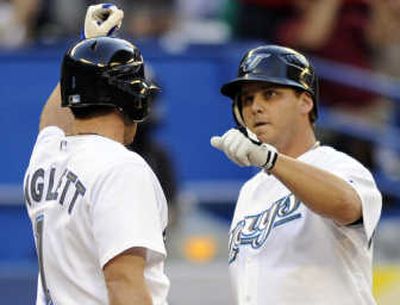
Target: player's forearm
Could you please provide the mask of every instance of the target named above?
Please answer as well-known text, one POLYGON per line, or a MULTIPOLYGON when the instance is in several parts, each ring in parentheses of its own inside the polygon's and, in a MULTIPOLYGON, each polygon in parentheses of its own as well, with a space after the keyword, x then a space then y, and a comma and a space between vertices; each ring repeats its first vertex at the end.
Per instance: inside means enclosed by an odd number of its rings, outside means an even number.
POLYGON ((349 224, 358 220, 361 216, 361 202, 359 197, 355 190, 346 182, 342 179, 330 173, 295 159, 288 157, 284 155, 280 155, 271 173, 276 177, 289 189, 305 204, 312 210, 320 215, 334 219, 338 224, 349 224))
POLYGON ((39 128, 40 130, 48 126, 56 126, 64 130, 65 134, 69 134, 72 132, 72 128, 73 116, 71 112, 68 108, 61 108, 61 96, 60 85, 58 84, 53 91, 46 103, 41 114, 39 128))

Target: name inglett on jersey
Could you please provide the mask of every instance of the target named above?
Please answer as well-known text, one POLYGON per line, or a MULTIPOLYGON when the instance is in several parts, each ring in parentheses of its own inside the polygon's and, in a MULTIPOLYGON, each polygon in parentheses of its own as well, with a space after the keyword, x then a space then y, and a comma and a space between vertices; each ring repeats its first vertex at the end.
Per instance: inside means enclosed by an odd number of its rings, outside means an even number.
POLYGON ((290 194, 276 201, 267 209, 258 214, 247 216, 237 223, 236 227, 230 232, 229 245, 229 263, 232 263, 236 258, 239 252, 240 245, 246 246, 250 246, 254 249, 260 248, 265 243, 273 228, 298 218, 301 217, 301 213, 295 213, 301 203, 293 194, 290 194))
POLYGON ((34 172, 32 176, 27 175, 25 183, 24 194, 28 205, 32 206, 33 202, 40 203, 45 195, 44 200, 49 201, 56 201, 61 205, 68 207, 68 212, 70 215, 79 196, 83 197, 86 191, 85 187, 75 174, 66 168, 56 183, 55 181, 56 173, 56 168, 51 168, 45 171, 43 168, 39 168, 34 172))

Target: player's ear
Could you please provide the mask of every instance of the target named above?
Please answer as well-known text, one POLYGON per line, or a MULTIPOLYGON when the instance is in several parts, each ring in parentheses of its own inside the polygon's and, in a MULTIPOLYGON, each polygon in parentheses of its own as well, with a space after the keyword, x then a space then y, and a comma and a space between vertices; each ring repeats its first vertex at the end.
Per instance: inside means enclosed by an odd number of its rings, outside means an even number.
POLYGON ((300 110, 301 114, 308 115, 312 111, 313 107, 313 103, 314 103, 311 95, 310 94, 310 93, 304 91, 304 92, 301 93, 299 97, 300 101, 298 102, 300 102, 299 107, 300 105, 300 110))

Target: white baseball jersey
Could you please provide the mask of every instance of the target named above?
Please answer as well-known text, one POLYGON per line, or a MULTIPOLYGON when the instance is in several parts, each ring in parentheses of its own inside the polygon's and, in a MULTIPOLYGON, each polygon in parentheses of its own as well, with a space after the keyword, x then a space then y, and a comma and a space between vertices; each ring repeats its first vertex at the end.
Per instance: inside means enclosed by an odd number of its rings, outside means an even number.
POLYGON ((95 135, 65 136, 62 130, 56 127, 46 127, 39 133, 24 180, 25 201, 35 236, 40 271, 36 305, 59 304, 80 304, 90 305, 109 304, 106 284, 102 270, 106 263, 115 256, 132 247, 143 247, 147 249, 145 279, 155 305, 166 305, 169 282, 163 270, 163 266, 166 255, 163 238, 163 233, 167 224, 167 205, 162 189, 154 173, 140 156, 126 149, 123 145, 105 137, 95 135))
POLYGON ((237 303, 241 305, 370 305, 376 304, 371 292, 372 280, 372 238, 381 213, 382 198, 369 171, 354 159, 327 146, 323 146, 310 150, 297 159, 328 171, 342 178, 356 190, 362 202, 362 223, 345 226, 340 226, 332 220, 314 213, 301 202, 279 181, 273 176, 262 171, 257 174, 242 187, 235 211, 230 233, 229 252, 230 271, 237 303))

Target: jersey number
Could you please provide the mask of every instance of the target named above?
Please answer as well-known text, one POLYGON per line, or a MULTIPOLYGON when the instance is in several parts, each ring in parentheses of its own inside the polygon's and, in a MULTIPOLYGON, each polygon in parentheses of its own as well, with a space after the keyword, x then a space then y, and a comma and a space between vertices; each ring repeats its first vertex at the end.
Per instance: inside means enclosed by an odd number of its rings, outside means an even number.
POLYGON ((36 218, 35 231, 37 252, 39 268, 40 275, 41 279, 41 283, 45 297, 45 304, 48 305, 54 305, 50 295, 49 289, 48 289, 45 277, 43 263, 43 241, 44 219, 44 215, 42 214, 36 218))

